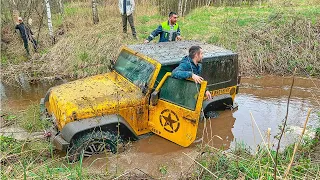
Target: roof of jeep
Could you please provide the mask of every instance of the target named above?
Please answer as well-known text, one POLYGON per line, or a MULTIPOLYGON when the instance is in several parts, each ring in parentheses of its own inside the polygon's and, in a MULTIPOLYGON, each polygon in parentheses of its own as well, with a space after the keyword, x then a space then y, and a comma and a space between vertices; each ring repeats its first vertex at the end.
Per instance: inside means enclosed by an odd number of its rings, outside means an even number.
POLYGON ((140 53, 145 55, 155 60, 156 60, 163 65, 168 65, 175 64, 179 63, 184 56, 188 55, 188 51, 190 47, 196 45, 200 46, 203 50, 204 51, 204 55, 203 60, 210 59, 213 57, 216 57, 230 55, 234 55, 236 54, 231 51, 214 45, 196 41, 176 41, 174 42, 167 42, 155 43, 141 44, 129 45, 128 47, 133 50, 140 53))

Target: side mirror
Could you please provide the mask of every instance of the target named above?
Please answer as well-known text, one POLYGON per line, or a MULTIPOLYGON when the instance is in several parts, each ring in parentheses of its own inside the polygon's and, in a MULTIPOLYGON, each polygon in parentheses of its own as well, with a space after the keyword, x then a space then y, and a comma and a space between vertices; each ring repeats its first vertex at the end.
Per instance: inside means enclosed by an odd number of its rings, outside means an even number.
POLYGON ((159 98, 159 91, 154 91, 151 95, 151 100, 150 98, 151 104, 152 106, 156 106, 158 102, 159 98))
POLYGON ((109 60, 110 62, 111 63, 107 66, 110 71, 113 71, 114 69, 115 61, 111 59, 109 60))
POLYGON ((115 60, 111 59, 110 58, 110 63, 111 65, 115 65, 115 60))
POLYGON ((143 83, 142 89, 142 93, 145 94, 148 92, 148 84, 147 83, 143 83))

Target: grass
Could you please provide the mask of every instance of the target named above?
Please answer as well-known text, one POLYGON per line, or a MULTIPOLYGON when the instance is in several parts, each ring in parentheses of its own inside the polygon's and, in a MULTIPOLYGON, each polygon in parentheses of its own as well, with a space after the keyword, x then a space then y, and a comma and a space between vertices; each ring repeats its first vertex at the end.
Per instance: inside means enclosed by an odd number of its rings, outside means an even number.
MULTIPOLYGON (((179 22, 184 39, 199 40, 219 45, 239 53, 240 69, 248 74, 259 76, 264 73, 281 74, 289 74, 297 66, 311 75, 319 76, 319 57, 320 47, 316 30, 319 26, 320 7, 318 3, 308 4, 306 0, 292 5, 266 4, 262 6, 220 7, 205 7, 193 10, 185 17, 180 17, 179 22)), ((35 55, 31 60, 26 59, 23 47, 17 36, 12 31, 8 31, 12 40, 5 52, 1 54, 1 59, 3 80, 14 81, 14 75, 31 71, 30 75, 56 76, 78 78, 92 75, 107 72, 108 61, 116 57, 119 47, 124 44, 142 43, 145 38, 163 21, 168 18, 159 15, 157 8, 139 4, 134 16, 139 40, 131 39, 130 32, 128 37, 122 35, 121 24, 121 19, 115 4, 111 4, 105 7, 99 6, 98 11, 101 20, 97 26, 92 24, 90 5, 85 3, 76 2, 65 4, 65 14, 63 18, 58 15, 53 15, 53 22, 54 28, 63 27, 66 34, 57 37, 57 43, 52 47, 46 42, 48 39, 46 26, 40 32, 40 56, 35 55)), ((20 179, 24 178, 45 179, 78 179, 109 178, 103 175, 91 174, 84 169, 81 162, 74 164, 69 164, 53 150, 52 145, 44 140, 18 141, 10 137, 0 136, 1 160, 1 178, 6 179, 20 179)), ((265 148, 261 148, 253 156, 244 144, 237 144, 236 148, 229 152, 223 151, 207 146, 197 161, 221 178, 232 179, 244 177, 248 179, 253 178, 266 177, 263 179, 272 179, 272 161, 265 148)), ((309 157, 310 151, 318 143, 316 139, 305 139, 295 160, 295 165, 291 170, 290 178, 302 177, 306 175, 311 178, 320 171, 319 164, 313 163, 309 157)), ((39 120, 39 108, 36 104, 26 110, 16 114, 7 113, 4 117, 7 124, 17 123, 29 132, 43 131, 49 124, 39 120)), ((289 146, 279 155, 280 172, 284 171, 292 155, 293 146, 289 146)), ((212 179, 211 175, 195 165, 188 177, 192 179, 212 179)), ((167 174, 168 168, 164 165, 158 168, 163 175, 167 174)), ((319 138, 320 129, 316 130, 319 138)), ((276 152, 270 151, 273 156, 276 152)))
POLYGON ((315 51, 304 46, 304 44, 309 44, 317 49, 319 43, 317 42, 316 31, 320 18, 320 13, 319 6, 313 7, 308 6, 296 7, 273 7, 263 6, 261 7, 219 7, 199 8, 189 14, 182 22, 182 26, 187 28, 183 31, 185 37, 193 37, 189 39, 203 39, 207 42, 216 44, 227 48, 239 53, 241 71, 251 74, 267 73, 272 74, 291 74, 293 67, 305 70, 311 75, 318 76, 320 71, 317 58, 310 58, 307 54, 312 53, 315 57, 319 57, 319 51, 315 51), (297 49, 293 52, 284 51, 284 49, 297 49))
MULTIPOLYGON (((320 73, 320 64, 317 60, 320 56, 320 46, 318 40, 317 31, 320 21, 320 6, 316 1, 292 1, 288 4, 283 5, 283 2, 266 3, 261 5, 233 7, 229 6, 221 7, 204 7, 193 10, 185 17, 178 18, 182 35, 185 40, 193 39, 215 44, 233 50, 239 54, 240 70, 247 75, 255 75, 268 74, 289 75, 295 67, 299 68, 300 75, 305 76, 306 74, 319 77, 320 73)), ((140 43, 163 21, 168 17, 161 16, 156 6, 149 6, 145 4, 137 4, 134 16, 135 23, 139 40, 134 40, 130 34, 130 27, 128 27, 128 36, 122 35, 121 18, 118 12, 116 3, 111 3, 105 6, 98 6, 100 21, 97 25, 92 25, 92 13, 88 3, 74 2, 65 4, 65 13, 63 18, 57 14, 53 14, 53 21, 54 29, 62 28, 65 34, 57 37, 57 43, 51 48, 47 41, 47 28, 43 26, 40 36, 40 56, 33 56, 38 61, 28 61, 18 58, 24 55, 14 49, 18 46, 17 36, 15 41, 9 45, 2 59, 2 64, 5 71, 2 75, 7 82, 15 81, 12 75, 23 72, 28 72, 31 80, 34 73, 29 71, 36 71, 43 76, 54 76, 79 78, 106 72, 109 59, 115 58, 121 45, 140 43), (14 68, 12 63, 17 64, 14 68)), ((157 37, 154 42, 158 41, 157 37)))
POLYGON ((40 141, 22 142, 12 139, 14 138, 0 136, 1 140, 1 148, 2 154, 1 161, 2 165, 1 172, 1 179, 43 179, 87 179, 90 177, 100 176, 98 175, 91 176, 86 170, 81 167, 83 163, 71 164, 67 164, 64 158, 60 158, 56 153, 54 159, 50 153, 50 144, 45 141, 40 141))
MULTIPOLYGON (((0 135, 0 147, 1 155, 0 159, 1 163, 1 169, 0 173, 1 179, 78 179, 88 179, 93 178, 106 179, 110 178, 106 175, 92 174, 82 167, 82 161, 72 164, 67 163, 66 157, 65 157, 54 150, 53 144, 45 139, 33 138, 26 140, 17 140, 13 137, 0 135)), ((7 125, 16 125, 20 127, 23 127, 29 132, 43 131, 49 124, 39 119, 39 105, 31 105, 25 111, 17 112, 1 112, 1 117, 4 118, 4 123, 7 125)))
POLYGON ((37 104, 33 104, 29 106, 27 106, 29 107, 25 110, 18 113, 17 118, 17 122, 18 126, 23 128, 29 132, 37 132, 42 131, 42 132, 46 129, 51 125, 48 121, 42 121, 40 118, 40 106, 37 104))
POLYGON ((159 170, 162 175, 166 175, 168 171, 167 166, 165 165, 161 165, 159 168, 159 170))
POLYGON ((5 56, 1 56, 1 64, 3 65, 7 65, 8 61, 8 58, 4 55, 5 56))
MULTIPOLYGON (((193 167, 189 174, 182 177, 182 179, 213 179, 211 172, 220 179, 274 179, 274 162, 276 154, 276 151, 266 148, 263 144, 259 145, 257 150, 253 150, 246 146, 246 144, 242 142, 236 142, 235 147, 227 151, 219 149, 206 145, 203 147, 198 147, 200 152, 196 161, 201 163, 202 166, 208 169, 210 173, 203 168, 195 164, 192 165, 193 167)), ((303 139, 294 158, 293 164, 287 177, 287 179, 314 179, 318 178, 320 171, 320 166, 317 157, 320 157, 320 148, 316 148, 320 143, 320 126, 314 130, 316 134, 314 138, 306 137, 303 139)), ((286 147, 278 156, 277 178, 282 179, 291 160, 294 150, 294 144, 293 144, 286 147)), ((318 112, 319 121, 320 123, 320 112, 318 112)))
MULTIPOLYGON (((219 178, 226 179, 237 179, 241 178, 248 179, 273 179, 273 162, 267 151, 263 146, 253 155, 244 144, 236 144, 235 148, 228 152, 207 146, 203 149, 201 154, 196 160, 208 169, 219 178)), ((315 145, 315 141, 306 139, 300 149, 299 155, 295 157, 295 164, 292 168, 288 177, 290 179, 305 178, 310 179, 314 179, 319 171, 320 165, 311 161, 310 156, 311 148, 310 144, 315 145)), ((278 172, 279 170, 278 178, 283 175, 291 159, 293 151, 293 145, 289 146, 280 154, 278 172)), ((193 164, 193 171, 184 177, 182 178, 199 179, 213 179, 212 175, 199 166, 193 164)), ((276 152, 270 149, 273 160, 276 152)))

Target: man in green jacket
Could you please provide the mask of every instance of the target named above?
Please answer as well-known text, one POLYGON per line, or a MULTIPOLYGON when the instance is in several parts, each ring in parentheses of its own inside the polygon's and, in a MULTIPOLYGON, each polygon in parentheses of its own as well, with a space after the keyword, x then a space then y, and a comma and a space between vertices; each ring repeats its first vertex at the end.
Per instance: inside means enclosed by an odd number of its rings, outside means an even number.
POLYGON ((172 41, 181 40, 182 39, 180 35, 180 30, 179 26, 177 22, 178 16, 175 12, 170 12, 168 21, 166 21, 162 23, 158 27, 158 28, 151 33, 145 41, 144 43, 148 43, 160 34, 160 37, 159 42, 168 42, 172 41))

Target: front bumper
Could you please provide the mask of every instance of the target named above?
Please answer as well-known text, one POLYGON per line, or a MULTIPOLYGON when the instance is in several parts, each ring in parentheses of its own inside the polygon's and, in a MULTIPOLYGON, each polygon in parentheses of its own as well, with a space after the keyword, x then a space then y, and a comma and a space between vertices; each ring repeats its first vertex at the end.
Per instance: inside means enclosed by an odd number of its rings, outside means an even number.
POLYGON ((60 135, 62 134, 57 134, 59 135, 54 136, 52 141, 54 146, 55 146, 55 148, 61 151, 62 151, 66 152, 68 147, 69 147, 70 143, 63 139, 64 138, 60 135))
POLYGON ((50 139, 53 144, 55 147, 55 149, 57 149, 61 151, 66 151, 70 143, 68 142, 64 139, 63 138, 60 133, 58 133, 57 129, 54 124, 54 122, 55 120, 47 116, 47 114, 45 108, 45 104, 44 99, 43 97, 40 101, 40 106, 41 120, 47 120, 53 122, 53 123, 52 127, 45 131, 50 132, 51 136, 50 139))

